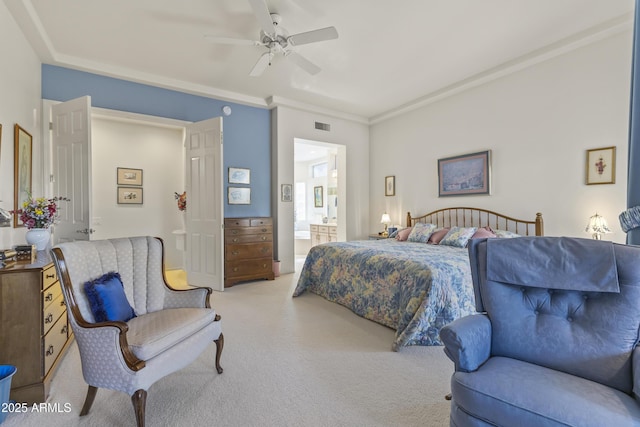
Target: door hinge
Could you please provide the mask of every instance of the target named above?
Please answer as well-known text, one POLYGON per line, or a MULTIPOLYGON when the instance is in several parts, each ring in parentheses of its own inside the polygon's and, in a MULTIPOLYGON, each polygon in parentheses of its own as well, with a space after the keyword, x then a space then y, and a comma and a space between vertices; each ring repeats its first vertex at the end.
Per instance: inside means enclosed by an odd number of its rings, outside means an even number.
POLYGON ((49 180, 50 178, 50 183, 54 183, 55 182, 54 175, 52 174, 50 174, 49 180))
POLYGON ((53 130, 53 122, 49 122, 49 130, 53 130))

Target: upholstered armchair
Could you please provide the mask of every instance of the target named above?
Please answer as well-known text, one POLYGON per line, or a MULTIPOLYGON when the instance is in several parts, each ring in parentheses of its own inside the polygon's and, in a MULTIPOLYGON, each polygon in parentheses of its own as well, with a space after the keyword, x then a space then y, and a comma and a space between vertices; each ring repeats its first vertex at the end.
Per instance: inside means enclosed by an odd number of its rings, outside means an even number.
POLYGON ((69 242, 59 244, 51 251, 68 309, 70 323, 78 345, 84 378, 89 387, 80 415, 87 415, 99 388, 105 388, 124 392, 131 396, 138 427, 144 425, 147 390, 157 380, 190 364, 215 340, 216 345, 215 368, 221 374, 220 357, 223 346, 220 317, 209 305, 210 288, 179 290, 171 288, 164 279, 163 244, 162 239, 150 237, 134 237, 105 240, 69 242))
POLYGON ((511 239, 488 239, 471 241, 469 248, 472 277, 478 314, 461 318, 444 327, 440 334, 447 356, 454 362, 455 371, 451 379, 451 426, 640 426, 640 351, 637 347, 640 323, 640 248, 602 241, 559 237, 523 237, 511 239))

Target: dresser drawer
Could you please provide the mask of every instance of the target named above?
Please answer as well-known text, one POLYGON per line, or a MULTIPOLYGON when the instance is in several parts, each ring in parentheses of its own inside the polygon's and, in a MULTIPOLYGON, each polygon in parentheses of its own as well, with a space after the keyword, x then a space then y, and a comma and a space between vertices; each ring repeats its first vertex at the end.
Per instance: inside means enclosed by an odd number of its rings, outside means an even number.
POLYGON ((317 225, 312 224, 311 226, 310 224, 310 231, 311 233, 318 232, 318 230, 319 226, 317 225))
POLYGON ((52 303, 45 307, 44 312, 43 310, 42 327, 43 335, 48 333, 47 332, 51 329, 54 324, 66 311, 66 306, 62 294, 60 294, 52 303))
POLYGON ((57 275, 57 273, 54 266, 53 265, 42 272, 43 277, 42 288, 44 290, 51 286, 52 284, 58 280, 57 275))
POLYGON ((251 220, 247 218, 226 218, 224 221, 225 228, 230 227, 249 227, 251 224, 251 220))
POLYGON ((273 274, 272 267, 272 258, 265 258, 263 259, 254 259, 238 261, 229 261, 225 262, 225 275, 228 277, 251 276, 262 274, 273 274))
POLYGON ((45 289, 42 293, 42 307, 45 308, 53 302, 57 298, 62 295, 62 290, 60 286, 59 282, 55 282, 54 284, 45 289))
POLYGON ((225 238, 225 244, 230 245, 228 244, 249 243, 272 242, 272 234, 247 234, 249 235, 244 235, 230 236, 225 238))
POLYGON ((44 371, 45 375, 48 373, 51 367, 58 357, 67 340, 68 334, 68 325, 66 316, 62 316, 53 326, 43 339, 44 341, 44 371))
POLYGON ((253 227, 258 227, 268 225, 273 225, 272 218, 253 218, 255 219, 250 219, 250 226, 253 227))
POLYGON ((244 244, 231 245, 227 245, 225 249, 225 259, 228 261, 235 261, 239 259, 246 259, 259 258, 272 257, 273 250, 273 246, 271 242, 266 243, 244 244))
POLYGON ((256 227, 238 228, 225 228, 225 238, 239 236, 251 235, 262 234, 268 235, 268 238, 272 236, 272 225, 267 225, 263 226, 256 227))

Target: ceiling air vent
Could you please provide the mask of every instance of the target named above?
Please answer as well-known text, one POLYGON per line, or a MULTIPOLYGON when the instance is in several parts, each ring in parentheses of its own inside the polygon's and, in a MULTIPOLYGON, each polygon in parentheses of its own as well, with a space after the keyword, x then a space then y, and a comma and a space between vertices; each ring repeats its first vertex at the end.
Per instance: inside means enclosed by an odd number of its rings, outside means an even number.
POLYGON ((319 122, 315 122, 315 129, 320 130, 326 131, 330 131, 330 124, 323 123, 319 122))

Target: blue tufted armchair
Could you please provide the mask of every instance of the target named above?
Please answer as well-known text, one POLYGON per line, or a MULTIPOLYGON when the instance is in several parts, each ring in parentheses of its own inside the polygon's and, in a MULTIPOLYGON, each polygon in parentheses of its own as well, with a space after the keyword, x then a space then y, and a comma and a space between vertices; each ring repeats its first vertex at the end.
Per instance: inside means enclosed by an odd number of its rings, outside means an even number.
POLYGON ((640 323, 640 248, 594 240, 560 237, 523 237, 512 239, 478 239, 471 242, 469 248, 472 276, 478 314, 461 318, 444 327, 440 334, 447 356, 454 362, 455 370, 451 380, 451 426, 640 426, 640 351, 637 347, 640 323))

